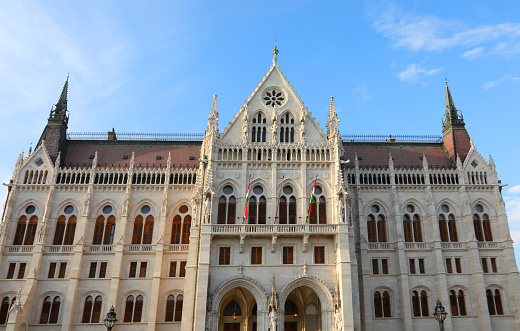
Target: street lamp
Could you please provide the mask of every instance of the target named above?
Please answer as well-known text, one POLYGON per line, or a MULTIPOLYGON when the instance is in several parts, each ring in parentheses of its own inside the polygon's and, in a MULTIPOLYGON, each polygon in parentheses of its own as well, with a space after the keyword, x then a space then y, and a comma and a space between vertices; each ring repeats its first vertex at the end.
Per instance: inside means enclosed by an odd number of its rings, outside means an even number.
POLYGON ((446 318, 448 313, 445 310, 440 301, 441 300, 438 300, 433 315, 435 318, 439 323, 440 329, 440 331, 444 331, 444 321, 446 318))
POLYGON ((107 314, 105 319, 103 321, 107 329, 107 331, 111 331, 112 329, 115 325, 118 320, 116 318, 116 314, 114 311, 114 307, 112 306, 107 314))

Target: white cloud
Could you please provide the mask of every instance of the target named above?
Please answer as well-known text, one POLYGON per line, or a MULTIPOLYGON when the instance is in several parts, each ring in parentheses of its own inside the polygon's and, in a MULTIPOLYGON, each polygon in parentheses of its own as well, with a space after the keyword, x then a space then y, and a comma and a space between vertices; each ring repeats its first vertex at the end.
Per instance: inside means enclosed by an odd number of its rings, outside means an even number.
POLYGON ((447 19, 432 15, 421 15, 413 12, 403 13, 395 6, 390 5, 378 12, 374 11, 370 14, 374 19, 374 27, 376 31, 391 39, 397 48, 404 48, 414 52, 421 51, 435 51, 440 52, 450 48, 457 48, 466 49, 462 56, 469 59, 473 56, 483 56, 484 44, 489 44, 494 53, 509 56, 520 53, 520 23, 504 23, 471 27, 461 20, 447 19))
POLYGON ((444 68, 429 69, 431 70, 424 69, 420 64, 412 63, 404 70, 398 73, 398 78, 402 81, 410 83, 416 83, 421 82, 422 78, 426 76, 430 76, 435 74, 444 68))
POLYGON ((367 102, 371 99, 366 83, 360 83, 352 90, 352 94, 357 100, 357 105, 363 107, 365 106, 367 102))
MULTIPOLYGON (((483 87, 486 90, 492 88, 505 82, 506 81, 519 81, 520 79, 518 76, 510 74, 499 79, 494 81, 490 81, 484 84, 483 87)), ((516 186, 510 189, 511 190, 518 186, 516 186)), ((520 193, 520 188, 519 191, 520 193)))
POLYGON ((468 51, 467 51, 462 54, 462 58, 467 58, 471 60, 475 59, 482 56, 483 54, 484 47, 482 46, 481 46, 468 51))

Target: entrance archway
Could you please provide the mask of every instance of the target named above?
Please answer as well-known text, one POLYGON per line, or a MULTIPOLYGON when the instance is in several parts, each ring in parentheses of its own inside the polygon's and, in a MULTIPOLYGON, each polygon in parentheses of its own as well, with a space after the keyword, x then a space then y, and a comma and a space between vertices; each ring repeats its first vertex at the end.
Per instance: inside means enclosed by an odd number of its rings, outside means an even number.
POLYGON ((322 311, 320 299, 312 289, 306 286, 300 286, 289 293, 284 305, 284 318, 282 331, 292 331, 313 330, 317 331, 321 330, 322 320, 322 311))
POLYGON ((219 305, 218 324, 218 331, 255 331, 258 329, 257 324, 257 304, 254 296, 249 290, 243 287, 235 287, 224 294, 219 305))
POLYGON ((326 285, 318 279, 312 276, 307 275, 299 277, 285 286, 282 290, 280 296, 280 315, 283 315, 283 321, 280 321, 279 326, 281 330, 292 331, 309 331, 307 330, 320 331, 327 330, 328 326, 332 324, 333 317, 331 308, 332 302, 332 296, 326 285))

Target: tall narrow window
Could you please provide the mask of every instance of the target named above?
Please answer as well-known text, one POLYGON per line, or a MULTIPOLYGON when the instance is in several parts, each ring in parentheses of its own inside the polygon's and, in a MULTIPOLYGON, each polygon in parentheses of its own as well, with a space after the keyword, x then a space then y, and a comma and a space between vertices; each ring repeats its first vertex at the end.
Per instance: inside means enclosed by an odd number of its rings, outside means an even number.
POLYGON ((186 215, 183 222, 182 237, 181 244, 189 244, 189 239, 191 227, 191 217, 190 215, 186 215))
POLYGON ((326 201, 326 197, 321 187, 317 185, 314 189, 314 192, 311 191, 310 193, 312 198, 312 194, 314 193, 314 198, 312 202, 310 220, 310 224, 327 224, 326 201))
POLYGON ((446 258, 446 272, 448 273, 452 273, 453 271, 452 267, 452 263, 451 258, 446 258))
POLYGON ((181 221, 181 217, 180 215, 176 215, 173 220, 172 225, 171 240, 171 244, 180 244, 181 230, 182 223, 181 221))
POLYGON ((279 200, 279 209, 278 207, 279 212, 278 217, 279 215, 278 222, 280 224, 296 224, 297 216, 297 208, 296 199, 293 195, 293 189, 290 185, 285 185, 282 190, 282 195, 279 200))
POLYGON ((169 277, 175 277, 176 275, 177 262, 176 261, 172 261, 170 262, 169 271, 169 277))
POLYGON ((179 277, 185 277, 186 271, 186 267, 187 261, 182 261, 180 262, 179 271, 179 277))
POLYGON ((315 246, 314 249, 314 263, 317 264, 325 264, 325 247, 323 246, 315 246))
POLYGON ((7 296, 3 298, 2 301, 0 308, 0 325, 2 325, 6 324, 10 306, 10 300, 7 296))
POLYGON ((439 214, 439 227, 441 239, 442 242, 457 242, 458 238, 455 218, 453 214, 449 214, 450 210, 448 205, 445 204, 441 206, 441 214, 439 214))
POLYGON ((379 205, 372 205, 370 209, 371 213, 367 218, 367 225, 369 242, 387 242, 386 233, 386 225, 385 216, 381 212, 379 205))
POLYGON ((124 322, 132 322, 132 318, 134 307, 134 297, 131 295, 127 297, 126 301, 124 317, 124 322))
POLYGON ((43 302, 40 318, 40 324, 48 324, 49 322, 49 318, 52 302, 52 300, 50 296, 46 296, 43 302))
POLYGON ((415 213, 416 209, 412 204, 406 206, 406 213, 403 217, 403 226, 405 237, 405 242, 422 242, 422 231, 421 227, 420 216, 415 213))
POLYGON ((133 321, 134 322, 141 322, 141 320, 143 309, 143 296, 140 295, 136 297, 134 312, 133 321))
POLYGON ((191 227, 191 215, 187 214, 189 209, 187 205, 182 205, 178 211, 181 215, 176 215, 173 220, 172 225, 171 240, 171 244, 189 244, 189 240, 191 227))
POLYGON ((461 290, 459 290, 458 293, 458 301, 459 311, 461 316, 465 316, 467 315, 466 310, 465 300, 464 296, 464 292, 461 290))
POLYGON ((294 250, 294 247, 290 246, 284 246, 283 249, 283 254, 282 259, 283 264, 293 264, 294 262, 294 258, 293 254, 294 250))
POLYGON ((421 308, 422 316, 429 316, 428 301, 427 292, 423 290, 422 292, 421 290, 421 308))
POLYGON ((391 317, 390 297, 390 293, 388 291, 384 291, 383 294, 383 313, 384 317, 391 317))
POLYGON ((458 273, 462 273, 461 258, 455 258, 456 272, 458 273))
POLYGON ((291 113, 287 112, 287 113, 283 114, 280 119, 280 142, 286 142, 284 143, 294 142, 294 126, 295 122, 294 118, 291 113))
POLYGON ((170 322, 173 321, 174 315, 175 302, 175 298, 173 295, 169 295, 167 299, 166 308, 166 313, 165 320, 166 322, 170 322))
POLYGON ((235 224, 236 212, 236 198, 230 194, 234 193, 234 189, 230 186, 225 186, 222 191, 223 191, 223 195, 219 199, 217 214, 217 224, 235 224))
POLYGON ((111 214, 114 208, 108 205, 103 208, 103 215, 98 216, 95 223, 93 240, 92 243, 94 245, 112 245, 114 237, 115 229, 115 216, 111 214))
POLYGON ((174 321, 182 321, 183 300, 183 296, 182 295, 178 295, 176 299, 175 312, 174 321))
POLYGON ((419 294, 419 290, 414 290, 412 293, 412 300, 413 316, 415 317, 419 317, 423 316, 424 317, 429 316, 428 303, 428 299, 427 292, 423 289, 419 294))
POLYGON ((84 308, 82 319, 82 323, 99 323, 100 319, 102 304, 102 297, 98 295, 95 299, 91 296, 89 296, 85 299, 84 308))
POLYGON ((457 316, 459 315, 459 311, 458 307, 457 298, 456 292, 453 290, 451 290, 449 294, 450 303, 451 311, 452 316, 457 316))
POLYGON ((473 223, 475 232, 475 236, 478 241, 493 241, 493 239, 490 220, 488 214, 485 213, 484 206, 478 203, 475 207, 475 212, 473 216, 473 223))
POLYGON ((263 186, 257 185, 253 187, 253 188, 249 198, 248 213, 248 224, 266 224, 266 199, 264 195, 263 197, 264 191, 263 186))
POLYGON ((374 301, 375 317, 383 317, 383 308, 381 294, 378 290, 374 294, 374 301))
POLYGON ((251 264, 262 264, 262 247, 251 247, 251 264))

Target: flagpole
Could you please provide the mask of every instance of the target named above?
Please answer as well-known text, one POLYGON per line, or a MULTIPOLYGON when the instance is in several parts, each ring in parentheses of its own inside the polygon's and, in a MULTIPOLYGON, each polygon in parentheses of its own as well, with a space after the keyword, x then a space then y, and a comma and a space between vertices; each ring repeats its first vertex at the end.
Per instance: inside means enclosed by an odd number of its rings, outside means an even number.
POLYGON ((306 219, 306 223, 308 223, 310 222, 310 218, 312 207, 312 201, 314 198, 315 189, 318 176, 317 174, 314 183, 313 188, 310 199, 308 212, 307 215, 306 219))
POLYGON ((251 175, 249 175, 247 188, 245 200, 245 206, 244 211, 243 224, 246 222, 244 221, 248 219, 248 201, 249 191, 250 187, 251 175))

